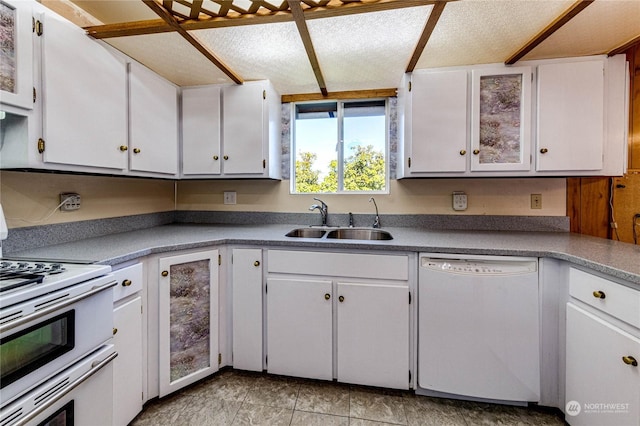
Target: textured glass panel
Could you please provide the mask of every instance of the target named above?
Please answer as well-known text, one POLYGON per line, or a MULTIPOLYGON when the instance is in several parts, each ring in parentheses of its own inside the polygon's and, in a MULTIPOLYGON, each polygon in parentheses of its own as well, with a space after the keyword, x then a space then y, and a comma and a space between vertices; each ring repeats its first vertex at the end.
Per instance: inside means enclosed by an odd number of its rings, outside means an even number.
POLYGON ((521 115, 522 80, 522 74, 508 75, 484 76, 480 79, 480 164, 495 163, 521 163, 521 136, 520 123, 521 115))
POLYGON ((170 266, 170 381, 173 382, 188 375, 210 366, 210 268, 209 259, 170 266))
POLYGON ((2 29, 0 32, 0 90, 12 93, 16 93, 16 13, 15 9, 4 3, 0 2, 0 22, 2 22, 2 29))

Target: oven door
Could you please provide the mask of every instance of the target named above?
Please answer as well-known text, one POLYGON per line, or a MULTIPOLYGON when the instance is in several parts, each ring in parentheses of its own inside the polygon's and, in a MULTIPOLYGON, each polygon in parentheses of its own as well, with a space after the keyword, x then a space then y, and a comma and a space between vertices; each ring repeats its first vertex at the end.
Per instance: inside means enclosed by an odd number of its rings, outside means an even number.
POLYGON ((71 287, 19 304, 0 310, 0 400, 5 404, 26 391, 62 370, 94 350, 112 337, 112 288, 115 282, 111 276, 107 276, 71 287))
POLYGON ((117 356, 113 344, 105 345, 28 393, 18 398, 11 404, 2 408, 0 412, 0 425, 4 426, 31 425, 35 426, 54 425, 58 426, 89 425, 95 426, 112 425, 113 397, 113 366, 111 361, 117 356))

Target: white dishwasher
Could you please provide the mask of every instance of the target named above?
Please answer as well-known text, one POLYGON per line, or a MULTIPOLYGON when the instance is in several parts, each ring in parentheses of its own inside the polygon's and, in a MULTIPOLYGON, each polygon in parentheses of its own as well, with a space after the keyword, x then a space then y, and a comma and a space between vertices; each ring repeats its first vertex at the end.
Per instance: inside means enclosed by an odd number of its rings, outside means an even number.
POLYGON ((540 391, 538 272, 538 259, 532 258, 497 256, 474 256, 420 253, 418 306, 418 394, 480 400, 498 401, 516 404, 539 401, 540 391))

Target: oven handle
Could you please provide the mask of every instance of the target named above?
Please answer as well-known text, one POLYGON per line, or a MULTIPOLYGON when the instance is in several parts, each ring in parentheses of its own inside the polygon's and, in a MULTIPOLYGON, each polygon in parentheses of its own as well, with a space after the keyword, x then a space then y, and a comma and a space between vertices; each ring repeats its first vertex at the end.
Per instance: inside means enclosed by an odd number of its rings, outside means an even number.
POLYGON ((74 297, 48 307, 25 316, 1 325, 0 328, 0 334, 4 333, 33 320, 40 318, 79 301, 112 287, 117 286, 117 281, 113 281, 103 285, 94 287, 90 290, 74 297))
POLYGON ((59 393, 53 396, 49 401, 30 412, 24 417, 18 420, 13 426, 27 425, 32 420, 44 411, 50 407, 74 389, 91 377, 118 356, 118 352, 114 352, 101 361, 93 361, 91 369, 81 376, 75 381, 65 388, 59 393))

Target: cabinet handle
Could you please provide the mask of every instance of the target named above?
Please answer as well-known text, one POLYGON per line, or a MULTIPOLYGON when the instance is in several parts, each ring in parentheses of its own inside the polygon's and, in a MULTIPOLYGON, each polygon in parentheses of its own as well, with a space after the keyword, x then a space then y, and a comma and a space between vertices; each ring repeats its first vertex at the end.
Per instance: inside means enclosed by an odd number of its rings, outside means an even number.
POLYGON ((254 263, 255 268, 256 267, 260 266, 260 261, 257 261, 257 259, 254 263))
POLYGON ((462 156, 466 155, 467 151, 463 149, 459 151, 459 154, 462 156))
POLYGON ((121 145, 119 148, 120 151, 124 152, 128 150, 128 147, 124 145, 121 145))
POLYGON ((339 296, 339 302, 341 302, 341 304, 344 300, 345 299, 344 296, 339 296))
POLYGON ((594 291, 593 294, 594 297, 597 298, 601 299, 605 299, 606 295, 604 292, 600 291, 594 291))
POLYGON ((118 329, 114 327, 112 331, 112 334, 115 335, 117 334, 118 330, 118 329))
POLYGON ((638 366, 638 363, 636 359, 632 356, 623 356, 622 359, 625 364, 630 365, 636 367, 638 366))
POLYGON ((167 272, 169 271, 164 270, 166 271, 162 271, 161 274, 163 277, 167 277, 169 273, 167 272))
POLYGON ((229 157, 226 155, 224 156, 223 157, 224 160, 228 160, 229 157))
POLYGON ((329 293, 326 293, 324 296, 325 300, 330 300, 331 296, 329 293))
POLYGON ((478 155, 480 151, 479 149, 474 149, 473 152, 474 155, 478 155))
POLYGON ((122 282, 122 286, 125 287, 127 287, 131 285, 132 283, 132 281, 128 279, 126 279, 122 282))
POLYGON ((213 159, 217 161, 219 158, 219 156, 218 155, 214 155, 213 158, 213 159))
POLYGON ((540 151, 541 154, 544 154, 548 152, 548 149, 546 148, 541 148, 540 151))
POLYGON ((134 148, 133 150, 134 154, 137 154, 141 152, 142 151, 138 148, 134 148))

